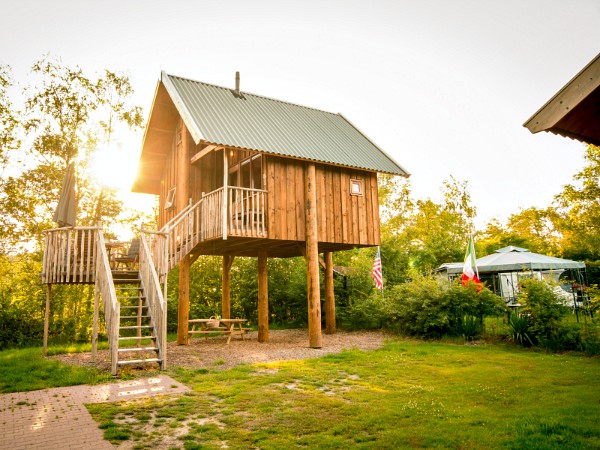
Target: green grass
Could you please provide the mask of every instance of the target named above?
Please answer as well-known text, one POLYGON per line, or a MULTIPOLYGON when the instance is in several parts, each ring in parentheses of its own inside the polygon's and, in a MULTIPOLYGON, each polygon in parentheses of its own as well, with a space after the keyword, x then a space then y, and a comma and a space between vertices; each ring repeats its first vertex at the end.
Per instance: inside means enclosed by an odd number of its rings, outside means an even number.
POLYGON ((395 340, 379 350, 370 352, 348 351, 320 359, 241 366, 230 370, 174 370, 172 375, 194 389, 194 393, 176 398, 159 397, 118 404, 98 404, 87 406, 98 422, 106 424, 105 437, 114 443, 131 438, 137 448, 218 448, 225 444, 231 448, 407 448, 422 447, 445 448, 600 448, 600 426, 596 418, 600 416, 600 359, 575 356, 564 356, 500 347, 395 340))
MULTIPOLYGON (((109 374, 102 373, 95 369, 78 366, 65 365, 54 360, 50 360, 43 357, 41 348, 35 348, 13 349, 0 351, 0 393, 27 391, 55 387, 85 384, 95 384, 113 379, 109 374)), ((53 350, 52 346, 48 351, 53 350)))

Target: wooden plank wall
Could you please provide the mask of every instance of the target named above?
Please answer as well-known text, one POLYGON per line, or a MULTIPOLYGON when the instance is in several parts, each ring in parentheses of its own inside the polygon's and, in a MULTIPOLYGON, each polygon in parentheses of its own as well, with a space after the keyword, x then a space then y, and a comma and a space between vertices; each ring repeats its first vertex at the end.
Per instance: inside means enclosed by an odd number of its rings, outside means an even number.
MULTIPOLYGON (((377 187, 377 177, 375 173, 332 166, 316 164, 317 191, 318 237, 319 242, 341 243, 355 245, 379 245, 380 241, 378 194, 377 187), (364 190, 362 195, 350 195, 350 180, 362 180, 364 190)), ((301 161, 268 156, 265 162, 268 196, 268 238, 275 239, 305 241, 304 207, 304 189, 305 163, 301 161)))
POLYGON ((176 215, 176 208, 172 208, 165 210, 164 205, 168 192, 171 188, 176 186, 177 162, 176 145, 176 141, 178 138, 177 133, 174 133, 175 137, 171 144, 171 148, 168 154, 161 178, 160 194, 159 199, 159 229, 163 227, 168 221, 176 215))

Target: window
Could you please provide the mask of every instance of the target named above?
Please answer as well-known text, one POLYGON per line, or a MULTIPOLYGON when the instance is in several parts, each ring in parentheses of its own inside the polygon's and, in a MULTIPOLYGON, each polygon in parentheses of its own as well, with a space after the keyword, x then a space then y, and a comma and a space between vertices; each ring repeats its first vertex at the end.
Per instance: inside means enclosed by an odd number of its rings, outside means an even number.
POLYGON ((258 154, 253 156, 248 152, 238 151, 231 159, 232 164, 230 165, 229 172, 229 182, 230 186, 241 187, 255 189, 262 189, 262 155, 258 154))
POLYGON ((173 188, 170 188, 167 194, 165 202, 164 207, 165 210, 169 209, 177 207, 176 206, 176 196, 175 198, 176 192, 176 187, 171 187, 173 188))
POLYGON ((363 194, 363 180, 351 179, 350 182, 350 194, 353 195, 362 196, 363 194))

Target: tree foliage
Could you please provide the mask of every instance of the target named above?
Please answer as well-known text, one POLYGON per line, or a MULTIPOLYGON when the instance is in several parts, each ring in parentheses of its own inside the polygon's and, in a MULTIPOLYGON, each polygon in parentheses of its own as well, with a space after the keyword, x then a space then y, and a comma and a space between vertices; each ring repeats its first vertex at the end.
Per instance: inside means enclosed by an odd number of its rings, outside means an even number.
POLYGON ((42 230, 52 227, 52 215, 56 206, 67 167, 72 163, 76 165, 78 212, 78 225, 92 225, 101 220, 110 226, 124 207, 111 191, 100 191, 89 175, 88 166, 92 153, 97 150, 99 143, 109 143, 113 132, 119 123, 129 127, 139 127, 142 121, 141 108, 129 104, 133 91, 128 78, 109 71, 94 79, 89 77, 78 67, 72 68, 64 66, 59 62, 46 57, 34 63, 32 67, 34 82, 25 88, 26 96, 22 120, 25 137, 21 146, 12 152, 12 174, 3 178, 0 196, 0 235, 6 247, 4 251, 22 249, 25 243, 40 243, 42 230))
POLYGON ((387 267, 398 267, 400 276, 389 275, 398 282, 406 277, 409 268, 429 272, 443 263, 460 259, 464 252, 466 235, 472 230, 475 213, 471 200, 467 182, 451 178, 443 182, 441 190, 442 202, 437 202, 431 199, 412 199, 409 181, 385 178, 380 202, 383 206, 382 223, 382 262, 387 255, 392 254, 393 264, 387 267))

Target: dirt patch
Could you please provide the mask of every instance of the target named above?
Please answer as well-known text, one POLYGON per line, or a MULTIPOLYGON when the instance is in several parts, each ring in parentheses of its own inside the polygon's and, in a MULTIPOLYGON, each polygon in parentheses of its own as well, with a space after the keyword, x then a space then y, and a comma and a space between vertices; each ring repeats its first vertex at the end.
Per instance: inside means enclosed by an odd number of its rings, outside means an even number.
MULTIPOLYGON (((170 368, 176 367, 218 369, 227 369, 243 363, 250 363, 315 358, 334 353, 339 353, 345 349, 371 350, 380 348, 391 335, 377 331, 344 332, 340 331, 332 335, 322 334, 322 348, 318 349, 309 348, 308 330, 304 329, 292 330, 269 330, 269 342, 260 344, 257 340, 257 332, 249 332, 242 341, 240 337, 233 337, 230 344, 226 344, 227 337, 193 338, 188 346, 180 346, 175 342, 168 342, 168 364, 170 368)), ((50 356, 51 359, 56 359, 64 363, 88 366, 93 366, 90 357, 90 353, 76 353, 50 356)), ((95 367, 104 371, 110 371, 110 356, 108 350, 99 350, 95 367)))

